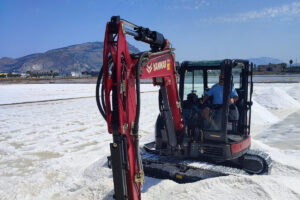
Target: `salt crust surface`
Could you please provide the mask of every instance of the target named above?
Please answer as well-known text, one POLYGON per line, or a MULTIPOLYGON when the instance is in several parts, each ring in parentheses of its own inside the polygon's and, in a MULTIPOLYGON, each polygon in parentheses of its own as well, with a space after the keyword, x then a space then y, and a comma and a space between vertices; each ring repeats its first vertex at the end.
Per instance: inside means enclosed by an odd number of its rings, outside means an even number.
MULTIPOLYGON (((97 110, 94 97, 70 100, 7 106, 0 106, 0 199, 29 199, 112 199, 113 191, 113 186, 111 170, 106 167, 106 158, 109 154, 109 144, 112 140, 111 135, 107 134, 106 122, 102 118, 97 110)), ((270 154, 273 160, 273 167, 271 175, 265 176, 253 176, 243 175, 214 178, 187 184, 178 184, 169 180, 163 180, 146 177, 146 181, 142 193, 142 199, 195 199, 300 199, 300 150, 296 148, 300 143, 295 144, 290 141, 291 135, 294 142, 300 139, 300 135, 294 121, 290 120, 283 124, 292 115, 299 113, 300 89, 300 84, 255 84, 252 114, 252 148, 260 149, 270 154), (285 148, 277 145, 287 141, 285 148), (270 139, 274 142, 269 144, 270 139), (286 126, 290 128, 285 131, 286 126)), ((66 85, 47 85, 0 85, 0 104, 43 100, 94 96, 95 86, 82 84, 66 85)), ((142 93, 142 106, 140 124, 141 144, 153 140, 154 125, 158 112, 157 93, 142 93)), ((142 91, 158 90, 149 85, 142 85, 142 91)))

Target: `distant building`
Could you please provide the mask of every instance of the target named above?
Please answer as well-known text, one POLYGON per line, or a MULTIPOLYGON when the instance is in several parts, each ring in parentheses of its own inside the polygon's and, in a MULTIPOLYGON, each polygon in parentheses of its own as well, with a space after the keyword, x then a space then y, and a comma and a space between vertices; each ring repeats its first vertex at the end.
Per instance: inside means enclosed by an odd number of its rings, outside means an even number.
POLYGON ((7 78, 8 74, 9 73, 0 73, 0 78, 7 78))
POLYGON ((287 72, 295 72, 299 73, 300 71, 300 66, 293 66, 288 68, 287 67, 287 72))
POLYGON ((91 73, 91 77, 92 76, 96 77, 97 75, 98 77, 99 71, 91 71, 90 75, 91 73))
POLYGON ((80 77, 81 76, 81 72, 71 72, 71 76, 74 77, 80 77))
POLYGON ((93 71, 87 72, 89 71, 84 71, 83 73, 82 71, 82 76, 88 77, 93 76, 94 77, 98 76, 99 72, 100 71, 93 71))
POLYGON ((286 65, 285 63, 275 64, 271 64, 271 63, 267 65, 258 65, 257 70, 257 71, 264 72, 283 72, 285 69, 286 65))
POLYGON ((21 74, 20 73, 12 72, 13 73, 8 73, 7 77, 21 77, 21 74))
POLYGON ((88 77, 92 75, 87 71, 83 71, 85 72, 81 72, 81 75, 85 77, 88 77))
POLYGON ((21 73, 21 77, 24 78, 26 78, 30 76, 30 74, 25 73, 21 73))

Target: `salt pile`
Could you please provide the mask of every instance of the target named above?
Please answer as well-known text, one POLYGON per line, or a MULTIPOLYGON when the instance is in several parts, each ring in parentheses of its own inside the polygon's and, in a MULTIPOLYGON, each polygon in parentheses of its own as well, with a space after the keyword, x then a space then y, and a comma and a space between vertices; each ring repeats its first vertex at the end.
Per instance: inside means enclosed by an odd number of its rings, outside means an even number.
POLYGON ((299 84, 295 84, 295 85, 291 87, 293 88, 288 89, 287 93, 289 94, 297 100, 300 100, 300 83, 299 84))
POLYGON ((267 109, 258 103, 254 100, 253 101, 252 111, 251 122, 253 125, 262 125, 273 124, 279 122, 280 120, 278 117, 273 114, 267 109))
MULTIPOLYGON (((262 106, 271 109, 283 109, 296 108, 300 108, 300 103, 288 94, 284 89, 275 87, 271 87, 269 88, 265 88, 255 93, 255 101, 259 103, 262 106)), ((298 92, 300 92, 299 89, 298 92)))

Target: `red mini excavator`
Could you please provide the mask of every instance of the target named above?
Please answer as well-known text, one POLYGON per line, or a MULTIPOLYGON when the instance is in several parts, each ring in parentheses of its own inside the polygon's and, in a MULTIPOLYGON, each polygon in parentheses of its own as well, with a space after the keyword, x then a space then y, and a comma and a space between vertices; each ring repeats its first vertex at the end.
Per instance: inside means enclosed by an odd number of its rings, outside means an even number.
POLYGON ((103 65, 97 81, 96 94, 97 105, 108 126, 108 132, 112 134, 114 140, 110 145, 111 155, 108 159, 108 164, 112 169, 114 185, 114 199, 141 199, 141 188, 144 181, 144 175, 159 178, 168 178, 180 183, 190 182, 212 177, 223 176, 231 174, 269 174, 272 164, 270 156, 263 152, 255 150, 250 150, 250 126, 253 84, 252 79, 252 64, 245 60, 189 61, 183 62, 180 67, 175 65, 175 56, 168 40, 160 33, 134 24, 122 19, 118 16, 113 16, 106 26, 103 56, 103 65), (152 79, 153 85, 160 87, 158 100, 160 112, 156 122, 155 141, 147 144, 143 148, 139 148, 139 137, 138 132, 140 109, 140 79, 152 79), (199 103, 206 93, 212 87, 211 83, 221 74, 224 76, 223 103, 217 106, 213 104, 210 98, 204 104, 199 103), (150 51, 133 54, 129 51, 126 39, 126 34, 132 36, 137 40, 150 44, 150 51), (233 84, 239 97, 235 105, 230 104, 230 96, 233 84), (203 108, 210 108, 210 118, 203 118, 203 108), (179 91, 177 90, 179 78, 179 91), (232 115, 233 111, 238 114, 232 115))

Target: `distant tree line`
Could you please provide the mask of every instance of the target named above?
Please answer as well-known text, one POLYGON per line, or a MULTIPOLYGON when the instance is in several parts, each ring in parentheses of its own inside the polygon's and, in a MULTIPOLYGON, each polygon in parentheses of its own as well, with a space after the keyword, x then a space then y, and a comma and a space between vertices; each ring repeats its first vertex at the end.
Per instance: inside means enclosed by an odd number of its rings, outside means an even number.
POLYGON ((7 77, 21 77, 21 74, 15 73, 10 72, 10 73, 7 74, 7 77))
POLYGON ((59 73, 57 72, 53 72, 52 70, 49 72, 35 72, 27 71, 26 74, 27 74, 31 77, 35 77, 50 76, 52 77, 59 76, 59 73))
POLYGON ((99 73, 99 71, 89 71, 91 72, 87 71, 81 72, 82 76, 83 75, 95 77, 97 77, 99 73))

